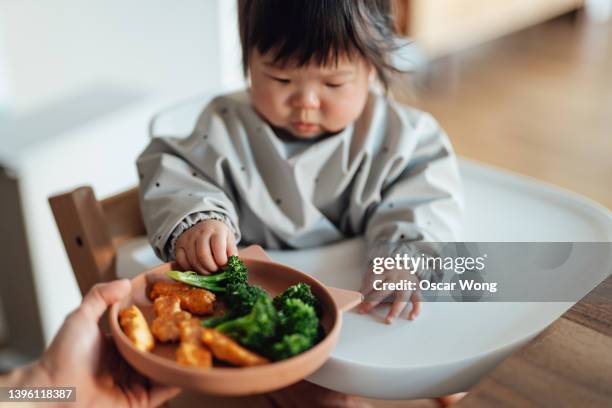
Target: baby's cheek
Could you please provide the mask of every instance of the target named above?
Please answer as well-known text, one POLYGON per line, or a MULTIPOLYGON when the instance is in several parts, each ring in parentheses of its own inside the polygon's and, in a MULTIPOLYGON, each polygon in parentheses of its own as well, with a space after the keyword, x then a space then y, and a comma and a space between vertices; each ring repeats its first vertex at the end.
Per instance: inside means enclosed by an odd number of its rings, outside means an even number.
POLYGON ((363 110, 365 104, 361 101, 357 101, 348 99, 341 99, 328 105, 325 114, 326 118, 326 128, 330 131, 337 131, 343 129, 358 118, 363 110))
POLYGON ((253 103, 258 112, 269 122, 276 126, 283 126, 285 123, 282 103, 271 93, 264 93, 266 92, 254 95, 253 103))

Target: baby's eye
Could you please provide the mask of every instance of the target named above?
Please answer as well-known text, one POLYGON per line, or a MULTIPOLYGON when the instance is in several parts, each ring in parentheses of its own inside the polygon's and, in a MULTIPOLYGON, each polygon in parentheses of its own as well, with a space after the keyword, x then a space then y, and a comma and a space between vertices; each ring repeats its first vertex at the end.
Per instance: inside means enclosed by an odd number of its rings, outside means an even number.
POLYGON ((331 88, 338 88, 342 86, 343 85, 345 84, 341 83, 326 83, 325 86, 331 88))
POLYGON ((288 84, 290 83, 290 79, 277 77, 271 76, 272 79, 282 84, 288 84))

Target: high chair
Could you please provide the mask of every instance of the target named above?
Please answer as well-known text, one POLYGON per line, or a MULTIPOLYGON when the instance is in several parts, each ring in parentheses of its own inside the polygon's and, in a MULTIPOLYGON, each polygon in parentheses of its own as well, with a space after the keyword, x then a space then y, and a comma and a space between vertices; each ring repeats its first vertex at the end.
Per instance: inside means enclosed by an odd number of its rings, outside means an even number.
POLYGON ((51 197, 49 201, 65 247, 81 292, 84 295, 95 283, 113 280, 117 278, 116 262, 117 247, 124 242, 133 238, 145 235, 145 230, 138 201, 138 192, 137 187, 100 201, 96 197, 92 187, 85 186, 66 193, 51 197))

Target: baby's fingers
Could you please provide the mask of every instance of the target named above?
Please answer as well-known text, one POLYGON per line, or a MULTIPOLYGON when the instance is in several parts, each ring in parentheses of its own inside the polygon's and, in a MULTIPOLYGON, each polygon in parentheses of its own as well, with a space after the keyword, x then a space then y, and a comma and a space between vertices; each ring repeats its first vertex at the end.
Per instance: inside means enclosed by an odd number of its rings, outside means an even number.
POLYGON ((209 274, 216 271, 218 268, 213 257, 211 249, 211 243, 210 238, 207 234, 203 236, 199 237, 196 243, 197 259, 202 267, 202 274, 209 274))
POLYGON ((206 270, 199 261, 197 253, 197 242, 192 247, 185 250, 186 256, 190 267, 185 270, 192 270, 197 272, 201 274, 207 274, 206 270))
POLYGON ((216 233, 212 235, 210 240, 210 244, 216 265, 220 267, 224 266, 228 261, 227 256, 227 249, 226 247, 227 243, 227 239, 225 235, 221 233, 216 233))
POLYGON ((389 296, 393 292, 385 290, 374 290, 365 296, 364 294, 365 299, 359 307, 359 313, 368 313, 377 306, 389 296))
POLYGON ((414 320, 419 315, 421 307, 421 302, 420 295, 418 291, 416 291, 412 294, 411 298, 412 308, 408 316, 408 320, 414 320))
POLYGON ((394 318, 398 317, 401 313, 407 306, 408 302, 402 301, 400 301, 396 299, 392 304, 388 313, 385 319, 385 323, 387 324, 391 324, 394 318))
POLYGON ((238 255, 238 250, 233 233, 232 234, 231 232, 227 234, 226 247, 227 252, 227 256, 236 255, 238 255))
POLYGON ((381 303, 379 302, 381 301, 365 301, 360 304, 358 309, 359 313, 364 314, 368 313, 381 303))
POLYGON ((398 317, 404 310, 407 306, 412 293, 412 292, 405 290, 397 290, 394 294, 394 299, 386 318, 384 323, 391 324, 394 318, 398 317))
POLYGON ((180 247, 181 248, 177 248, 175 254, 175 258, 177 262, 182 269, 182 270, 187 271, 191 269, 190 263, 189 262, 187 258, 186 252, 184 248, 180 247))

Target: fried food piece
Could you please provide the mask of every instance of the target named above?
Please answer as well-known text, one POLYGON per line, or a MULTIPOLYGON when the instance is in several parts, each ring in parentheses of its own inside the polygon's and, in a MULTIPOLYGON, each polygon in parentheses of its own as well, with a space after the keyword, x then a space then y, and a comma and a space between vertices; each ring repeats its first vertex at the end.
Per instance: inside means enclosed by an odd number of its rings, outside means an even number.
POLYGON ((201 338, 202 342, 210 348, 214 356, 220 360, 239 366, 250 366, 261 365, 269 363, 269 360, 254 353, 246 349, 229 337, 214 329, 202 328, 202 334, 201 338))
POLYGON ((154 309, 157 316, 151 325, 151 330, 153 334, 159 341, 164 342, 177 341, 180 336, 180 331, 178 326, 179 322, 191 319, 192 315, 188 312, 180 310, 180 298, 174 295, 168 296, 160 296, 155 299, 154 304, 154 309))
POLYGON ((200 337, 202 328, 198 319, 191 319, 182 321, 178 323, 180 334, 181 342, 176 352, 176 361, 180 364, 192 366, 203 367, 212 367, 212 354, 206 347, 202 345, 200 337))
POLYGON ((177 363, 184 365, 204 368, 208 368, 212 366, 212 356, 211 352, 200 344, 189 342, 182 342, 177 349, 176 354, 176 359, 177 363))
POLYGON ((198 319, 193 318, 179 323, 180 335, 181 342, 186 343, 188 342, 198 344, 201 342, 201 335, 202 327, 198 319))
POLYGON ((193 316, 188 312, 184 311, 174 312, 174 315, 159 316, 151 323, 151 331, 158 340, 162 342, 173 342, 179 340, 180 336, 179 322, 190 320, 193 316))
POLYGON ((215 300, 215 294, 207 290, 190 286, 179 282, 159 281, 153 285, 152 291, 150 293, 150 299, 153 300, 161 296, 176 295, 180 300, 180 307, 183 309, 195 314, 212 314, 215 300))
POLYGON ((178 296, 174 295, 170 295, 166 296, 161 296, 157 297, 154 301, 154 310, 157 317, 163 317, 172 316, 173 314, 181 311, 180 304, 180 300, 178 296))
POLYGON ((124 332, 134 345, 138 349, 142 351, 149 351, 153 349, 154 345, 154 339, 145 318, 140 310, 136 305, 133 305, 128 308, 121 310, 119 314, 119 322, 124 332))

